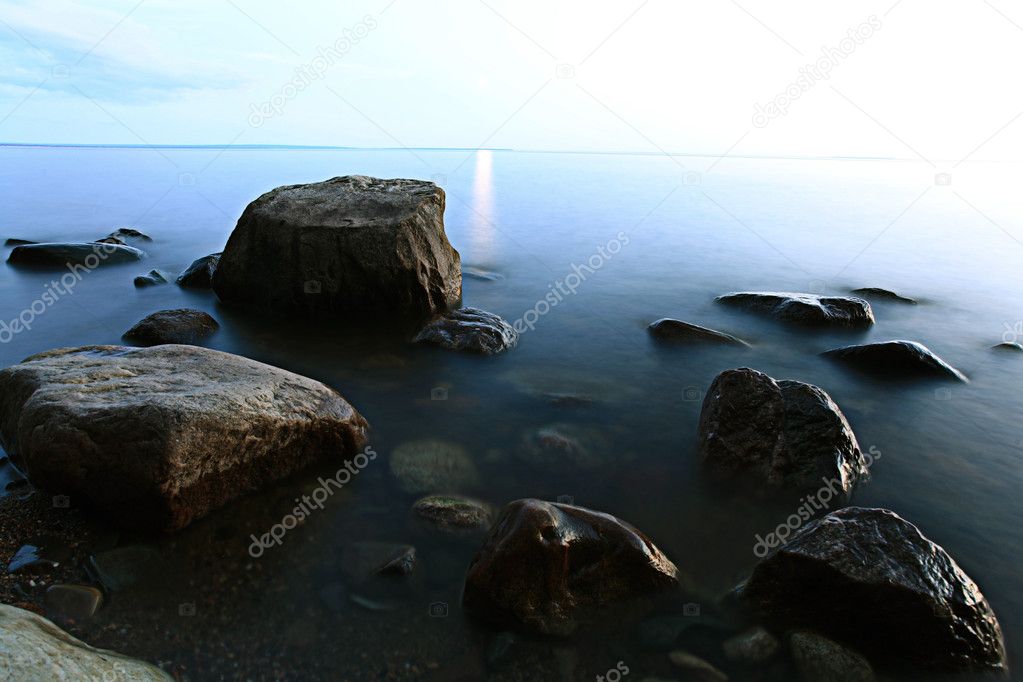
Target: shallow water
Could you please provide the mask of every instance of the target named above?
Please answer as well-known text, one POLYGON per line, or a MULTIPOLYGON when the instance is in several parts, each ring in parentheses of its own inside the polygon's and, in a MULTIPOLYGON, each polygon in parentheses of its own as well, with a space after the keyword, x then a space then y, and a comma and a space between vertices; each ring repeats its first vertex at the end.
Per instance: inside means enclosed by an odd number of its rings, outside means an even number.
MULTIPOLYGON (((1021 391, 1023 356, 995 353, 990 346, 1023 331, 1022 218, 1017 197, 1023 166, 966 162, 954 169, 952 186, 935 185, 935 169, 921 162, 847 160, 722 160, 688 157, 436 151, 49 149, 2 148, 0 156, 3 237, 91 241, 121 226, 134 226, 155 237, 144 263, 99 268, 0 347, 0 366, 53 347, 113 343, 140 318, 160 308, 192 307, 210 311, 223 326, 207 345, 291 369, 336 386, 370 420, 377 459, 340 493, 258 560, 248 557, 249 534, 267 532, 332 466, 310 472, 221 511, 158 545, 163 556, 158 574, 112 599, 97 619, 92 642, 109 642, 105 624, 128 631, 133 655, 183 666, 188 679, 462 677, 588 679, 626 661, 638 680, 665 656, 641 650, 627 633, 553 646, 523 639, 500 657, 501 642, 463 617, 458 604, 463 571, 477 543, 446 542, 421 533, 408 518, 413 497, 400 492, 386 469, 387 452, 410 438, 437 437, 461 443, 474 455, 482 483, 468 492, 497 505, 521 497, 572 497, 577 504, 616 514, 642 529, 710 594, 729 589, 754 566, 755 534, 769 532, 795 509, 792 501, 769 506, 704 486, 694 461, 701 393, 720 370, 744 365, 823 386, 843 409, 863 446, 882 453, 852 503, 893 509, 947 549, 984 592, 1003 624, 1011 661, 1023 650, 1023 586, 1017 578, 1023 540, 1021 391), (434 179, 447 190, 446 232, 466 265, 499 272, 503 280, 464 280, 464 302, 516 320, 532 309, 543 313, 512 352, 492 358, 467 357, 414 345, 354 320, 308 326, 240 313, 220 305, 213 294, 169 285, 136 290, 131 278, 156 267, 175 275, 197 257, 221 250, 243 206, 271 187, 353 173, 434 179), (882 286, 921 300, 917 306, 875 302, 877 325, 867 332, 800 332, 713 302, 716 295, 742 289, 843 293, 860 286, 882 286), (846 373, 816 354, 839 344, 894 338, 919 340, 971 377, 970 384, 881 383, 846 373), (536 470, 516 456, 525 433, 551 423, 584 424, 600 430, 610 464, 585 471, 536 470), (344 548, 358 539, 416 543, 423 563, 410 583, 359 588, 343 577, 344 548), (754 344, 750 350, 663 348, 646 337, 645 325, 667 315, 736 334, 754 344), (554 307, 537 306, 553 285, 600 251, 610 254, 554 307), (559 407, 540 399, 542 392, 577 393, 594 398, 589 406, 559 407), (366 609, 350 600, 353 593, 388 610, 366 609)), ((0 320, 11 320, 40 296, 54 274, 0 266, 0 320)))

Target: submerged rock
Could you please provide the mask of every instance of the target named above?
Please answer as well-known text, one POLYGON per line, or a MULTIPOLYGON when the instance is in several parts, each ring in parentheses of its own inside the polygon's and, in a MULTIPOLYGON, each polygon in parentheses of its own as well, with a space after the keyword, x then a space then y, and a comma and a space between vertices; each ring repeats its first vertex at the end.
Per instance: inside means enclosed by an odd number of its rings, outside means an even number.
POLYGON ((34 241, 16 238, 8 238, 5 242, 4 246, 10 247, 24 245, 36 244, 37 242, 34 241))
POLYGON ((105 265, 139 261, 145 256, 144 252, 133 247, 113 244, 85 243, 40 243, 17 246, 12 250, 8 258, 9 263, 23 265, 64 267, 80 265, 90 269, 105 265))
POLYGON ((902 296, 892 291, 886 289, 874 287, 866 287, 852 290, 851 293, 867 298, 873 298, 888 301, 916 305, 918 302, 914 299, 902 296))
POLYGON ((96 649, 73 637, 42 617, 28 611, 7 605, 0 605, 0 679, 15 681, 42 680, 58 682, 78 682, 84 680, 131 680, 135 682, 174 682, 171 676, 150 664, 123 656, 111 651, 96 649))
POLYGON ((345 548, 343 570, 351 580, 361 581, 373 576, 382 575, 409 575, 414 571, 417 561, 416 547, 410 545, 371 541, 354 542, 345 548))
POLYGON ((575 473, 581 470, 598 470, 604 467, 625 459, 622 452, 613 452, 607 439, 598 428, 569 423, 558 423, 527 431, 524 435, 522 444, 515 452, 519 459, 542 471, 557 471, 575 473))
POLYGON ((440 490, 451 492, 457 492, 477 486, 479 481, 476 467, 464 448, 456 444, 434 439, 425 439, 402 443, 391 454, 389 463, 391 472, 401 489, 410 494, 422 494, 440 490))
POLYGON ((963 374, 936 355, 925 346, 917 342, 902 340, 895 340, 885 342, 848 346, 826 351, 821 355, 840 361, 861 372, 886 378, 928 377, 952 379, 964 382, 969 381, 963 374))
POLYGON ((96 240, 94 243, 101 244, 105 244, 126 245, 127 243, 123 239, 116 237, 111 236, 96 240))
POLYGON ((746 665, 759 665, 771 659, 778 651, 780 643, 772 634, 762 627, 757 626, 732 637, 725 641, 722 646, 725 656, 730 660, 746 665))
POLYGON ((134 239, 147 242, 152 241, 151 237, 134 228, 125 227, 123 228, 118 228, 108 235, 107 238, 112 238, 124 240, 134 239))
POLYGON ((500 626, 510 626, 547 634, 568 635, 597 610, 617 602, 672 589, 679 585, 678 570, 647 537, 631 526, 610 515, 578 507, 526 499, 513 502, 504 508, 487 541, 477 553, 468 570, 463 593, 463 605, 472 615, 500 626))
POLYGON ((809 488, 829 484, 837 488, 840 496, 847 498, 858 480, 868 475, 857 440, 843 413, 826 392, 815 386, 796 381, 776 381, 764 373, 747 368, 724 371, 716 377, 705 397, 699 423, 699 455, 703 465, 717 477, 724 479, 742 477, 772 488, 809 488))
POLYGON ((488 355, 496 354, 513 347, 517 343, 518 335, 511 325, 498 315, 474 308, 462 308, 435 317, 426 324, 414 338, 412 342, 432 344, 451 350, 464 351, 488 355))
POLYGON ((219 330, 219 325, 215 319, 206 312, 190 309, 175 309, 155 312, 137 323, 123 335, 124 339, 140 345, 179 344, 195 344, 219 330))
POLYGON ((871 326, 875 320, 869 303, 863 299, 852 297, 824 296, 801 293, 751 292, 736 292, 717 297, 718 302, 765 314, 781 321, 808 326, 825 326, 863 328, 871 326))
POLYGON ((269 311, 327 317, 356 313, 380 316, 433 313, 458 305, 461 297, 460 255, 451 247, 444 230, 445 191, 431 182, 405 179, 384 180, 363 176, 344 176, 317 183, 279 187, 259 197, 246 208, 228 242, 213 277, 213 288, 222 301, 269 311))
POLYGON ((187 269, 176 278, 176 282, 179 286, 193 288, 201 288, 208 289, 212 287, 212 279, 221 258, 222 253, 215 253, 198 259, 192 262, 187 269))
POLYGON ((1001 629, 993 611, 977 586, 942 548, 924 537, 917 528, 889 510, 850 507, 829 514, 797 531, 785 544, 758 564, 749 579, 737 588, 739 599, 779 629, 799 628, 813 630, 857 649, 879 666, 917 671, 963 672, 968 671, 1006 671, 1007 663, 1001 629))
POLYGON ((121 591, 137 583, 160 569, 160 553, 154 548, 147 545, 126 545, 95 553, 89 559, 89 568, 92 576, 102 584, 105 589, 111 592, 121 591))
POLYGON ((1023 352, 1023 345, 1017 342, 1002 342, 992 347, 992 349, 1000 351, 1013 352, 1023 352))
POLYGON ((92 617, 103 604, 103 593, 98 589, 90 585, 60 584, 54 584, 47 589, 44 600, 46 613, 49 618, 57 622, 63 622, 70 621, 80 623, 92 617))
POLYGON ((133 282, 135 287, 140 288, 167 283, 168 281, 164 275, 159 271, 153 268, 149 273, 135 277, 133 282))
POLYGON ((798 671, 805 682, 872 682, 876 679, 871 665, 862 655, 816 633, 804 632, 793 632, 789 638, 790 649, 798 671))
POLYGON ((729 334, 670 318, 661 318, 648 326, 649 333, 656 338, 674 342, 697 343, 710 343, 722 345, 734 345, 748 347, 748 343, 729 334))
POLYGON ((439 529, 455 533, 468 531, 487 530, 490 526, 493 516, 493 509, 490 505, 475 499, 453 495, 431 495, 414 502, 413 511, 417 517, 439 529))
POLYGON ((367 424, 360 414, 333 389, 311 379, 238 356, 194 346, 166 345, 145 348, 98 346, 58 349, 35 355, 0 372, 0 443, 24 465, 33 484, 85 502, 121 525, 175 531, 233 499, 325 458, 340 460, 365 444, 367 424))
POLYGON ((676 650, 669 653, 669 659, 675 667, 683 671, 687 679, 702 682, 728 682, 728 676, 707 661, 683 650, 676 650))

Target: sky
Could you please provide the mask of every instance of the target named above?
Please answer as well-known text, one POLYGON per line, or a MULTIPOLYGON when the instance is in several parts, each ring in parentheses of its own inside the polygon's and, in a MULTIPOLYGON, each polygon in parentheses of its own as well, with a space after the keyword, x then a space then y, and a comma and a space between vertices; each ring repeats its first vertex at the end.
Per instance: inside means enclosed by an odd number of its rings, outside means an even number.
POLYGON ((1023 61, 1023 7, 1008 0, 885 0, 838 4, 815 1, 573 0, 298 0, 289 3, 247 0, 0 0, 0 143, 402 146, 792 156, 873 156, 928 160, 1023 160, 1023 92, 1017 76, 1023 61))

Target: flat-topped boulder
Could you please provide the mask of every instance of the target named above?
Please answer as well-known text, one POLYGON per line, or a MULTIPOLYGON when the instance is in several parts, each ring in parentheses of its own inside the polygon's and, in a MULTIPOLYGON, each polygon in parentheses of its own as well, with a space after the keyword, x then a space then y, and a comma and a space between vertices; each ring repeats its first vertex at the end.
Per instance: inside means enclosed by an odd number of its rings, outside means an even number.
POLYGON ((780 321, 805 326, 820 326, 862 328, 871 326, 875 320, 869 303, 861 298, 838 296, 825 296, 802 293, 774 292, 736 292, 720 296, 716 300, 721 303, 738 307, 769 316, 780 321))
POLYGON ((514 347, 518 340, 518 334, 510 324, 498 315, 474 308, 461 308, 433 317, 414 337, 413 342, 438 346, 446 349, 486 355, 493 355, 514 347))
POLYGON ((748 343, 732 335, 672 318, 662 318, 648 325, 648 332, 655 338, 668 342, 684 344, 710 344, 749 347, 748 343))
POLYGON ((950 379, 964 382, 969 381, 961 372, 942 359, 921 343, 904 340, 894 340, 883 342, 848 346, 825 351, 822 355, 843 363, 863 373, 888 378, 901 378, 926 377, 950 379))
POLYGON ((417 316, 440 312, 461 302, 460 254, 449 244, 444 228, 445 192, 432 182, 407 179, 380 179, 363 176, 344 176, 317 183, 279 187, 259 197, 245 209, 229 239, 213 277, 213 289, 224 302, 276 313, 321 317, 352 314, 379 316, 402 314, 417 316))
POLYGON ((18 265, 61 267, 81 265, 91 269, 105 265, 140 261, 145 256, 144 252, 134 247, 118 244, 92 242, 94 243, 54 242, 48 243, 29 244, 14 246, 8 258, 8 262, 18 265))
POLYGON ((707 391, 700 416, 698 450, 703 466, 717 479, 743 479, 754 484, 762 491, 784 488, 795 489, 817 489, 824 485, 833 486, 832 494, 841 499, 848 498, 858 480, 868 475, 864 459, 856 438, 843 413, 826 392, 816 386, 796 381, 777 381, 761 372, 746 367, 720 373, 707 391))
POLYGON ((928 539, 913 525, 889 510, 852 507, 833 512, 804 526, 756 566, 751 576, 736 590, 739 599, 778 630, 811 629, 863 653, 874 664, 881 668, 949 673, 972 671, 1005 672, 1007 661, 1000 625, 982 592, 943 549, 928 539))
POLYGON ((195 344, 219 330, 219 323, 207 312, 191 309, 172 309, 152 313, 137 323, 123 335, 124 339, 134 344, 149 346, 163 344, 195 344))
POLYGON ((317 381, 232 354, 186 345, 163 345, 146 348, 98 346, 58 349, 38 354, 0 372, 0 443, 38 487, 68 495, 120 525, 150 530, 177 530, 237 497, 324 459, 342 460, 365 444, 367 422, 337 391, 317 381))

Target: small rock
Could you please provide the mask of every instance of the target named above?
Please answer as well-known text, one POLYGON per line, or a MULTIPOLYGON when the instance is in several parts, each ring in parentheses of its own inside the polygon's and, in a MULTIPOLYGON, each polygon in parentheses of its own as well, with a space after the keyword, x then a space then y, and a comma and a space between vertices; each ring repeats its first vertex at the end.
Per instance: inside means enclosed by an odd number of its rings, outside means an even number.
POLYGON ((717 297, 718 302, 765 314, 781 321, 808 326, 825 326, 863 328, 873 325, 875 320, 869 303, 863 299, 852 297, 832 297, 800 293, 751 292, 736 292, 717 297))
POLYGON ((519 459, 543 471, 557 470, 568 472, 576 472, 580 470, 597 470, 621 460, 622 452, 613 452, 607 439, 599 429, 570 423, 557 423, 526 432, 521 446, 516 452, 519 459))
POLYGON ((452 532, 482 530, 487 530, 492 520, 493 509, 486 503, 466 497, 450 495, 432 495, 422 498, 413 504, 413 510, 416 515, 439 529, 452 532))
POLYGON ((777 652, 780 645, 777 639, 763 627, 757 626, 741 633, 725 641, 722 646, 726 657, 730 660, 750 666, 764 663, 773 657, 777 652))
POLYGON ((395 448, 390 457, 389 465, 392 475, 396 478, 401 489, 410 494, 422 494, 439 490, 454 492, 476 487, 478 483, 478 475, 475 465, 464 448, 456 444, 434 439, 425 439, 403 443, 395 448))
POLYGON ((200 288, 207 289, 212 288, 212 279, 221 258, 222 253, 216 253, 195 260, 176 280, 177 284, 183 287, 200 288))
POLYGON ((79 265, 89 268, 141 260, 146 254, 140 250, 129 246, 110 244, 83 243, 39 243, 14 247, 8 258, 9 263, 17 265, 46 266, 62 268, 79 265))
POLYGON ((159 552, 152 547, 144 545, 130 545, 96 553, 89 558, 89 566, 96 578, 108 591, 115 592, 123 590, 135 584, 160 567, 159 552))
POLYGON ((678 650, 670 653, 669 658, 676 667, 684 671, 688 679, 700 682, 728 682, 728 677, 724 673, 706 661, 685 651, 678 650))
POLYGON ((148 242, 153 240, 152 238, 136 229, 128 227, 119 228, 108 235, 108 238, 115 238, 123 240, 130 239, 135 239, 148 242))
POLYGON ((1002 342, 992 347, 994 350, 1010 352, 1023 352, 1023 345, 1017 342, 1002 342))
POLYGON ((213 334, 219 327, 217 321, 206 312, 190 309, 163 310, 149 315, 123 334, 123 338, 138 345, 147 346, 166 344, 185 344, 194 345, 203 339, 213 334))
POLYGON ((462 276, 483 281, 496 281, 504 279, 504 275, 499 273, 475 267, 468 266, 462 268, 462 276))
POLYGON ((375 575, 410 575, 416 566, 417 555, 415 547, 410 545, 371 541, 354 542, 347 547, 344 553, 344 571, 353 580, 360 581, 375 575))
POLYGON ((46 592, 44 602, 47 615, 51 619, 58 622, 74 621, 80 623, 92 617, 103 604, 103 593, 95 587, 87 585, 65 584, 50 585, 46 592))
POLYGON ((963 374, 936 355, 925 346, 917 342, 902 340, 895 340, 884 342, 848 346, 825 351, 822 355, 842 362, 860 372, 885 378, 930 377, 951 379, 963 382, 969 381, 963 374))
POLYGON ((749 347, 748 343, 738 338, 728 334, 700 326, 669 318, 662 318, 649 325, 648 329, 651 335, 659 339, 680 343, 711 343, 721 345, 731 345, 749 347))
POLYGON ((5 246, 10 247, 25 245, 35 244, 38 242, 16 238, 8 238, 5 242, 5 246))
POLYGON ((873 287, 866 287, 852 290, 851 293, 867 298, 873 298, 888 301, 916 305, 918 302, 914 299, 902 296, 892 291, 886 289, 873 287))
POLYGON ((414 338, 413 342, 435 345, 451 350, 463 351, 487 355, 493 355, 514 347, 518 339, 518 334, 509 323, 497 315, 474 308, 462 308, 436 316, 422 328, 414 338))
POLYGON ((793 632, 789 638, 790 649, 801 677, 805 682, 872 682, 876 679, 871 665, 863 656, 833 641, 812 632, 793 632))
POLYGON ((94 241, 94 243, 105 244, 126 245, 127 243, 123 240, 117 237, 108 237, 100 239, 94 241))
POLYGON ((138 276, 134 278, 134 286, 140 288, 167 283, 168 281, 160 271, 153 269, 147 274, 138 276))

